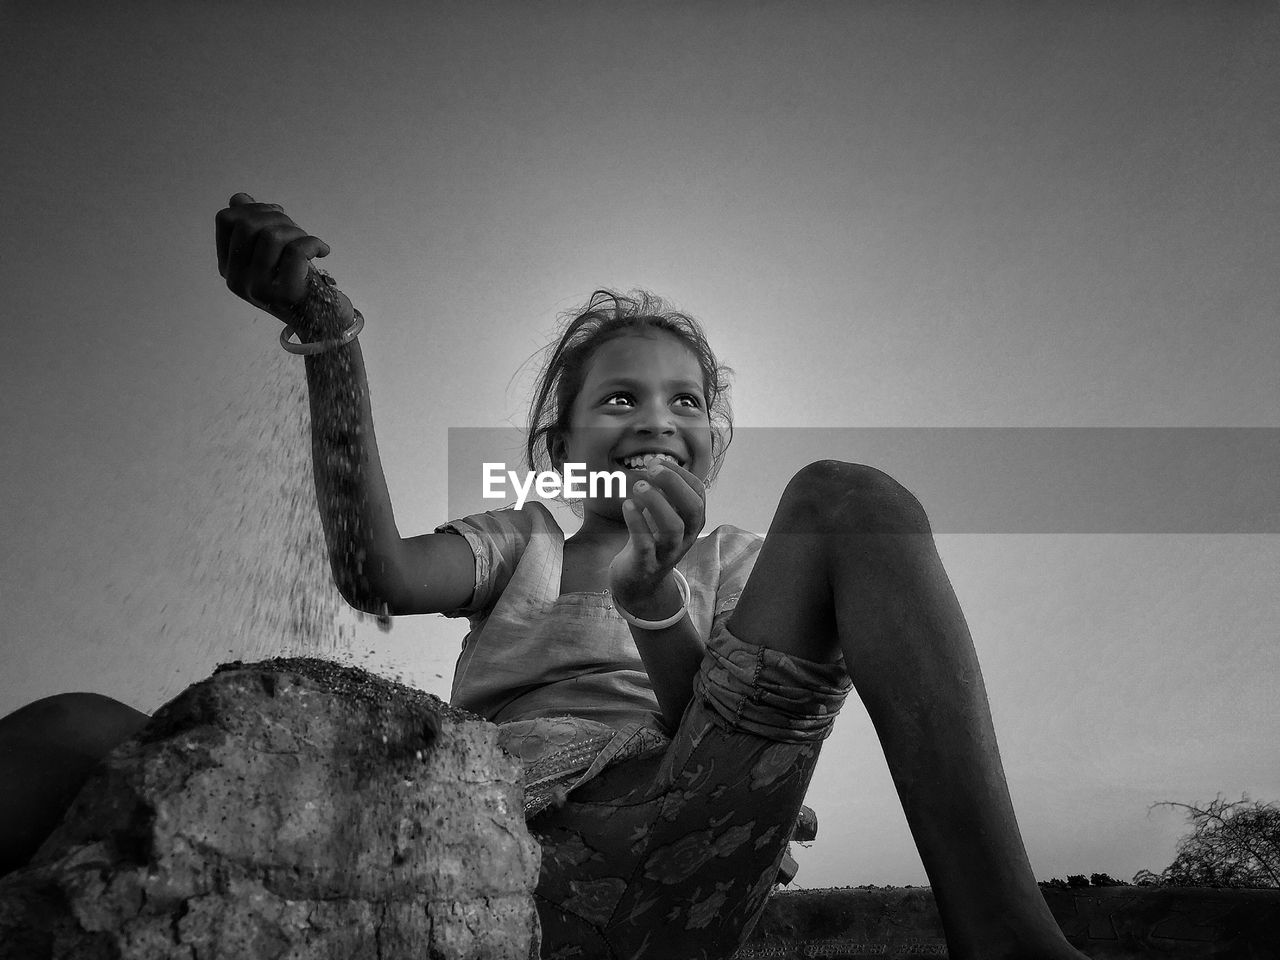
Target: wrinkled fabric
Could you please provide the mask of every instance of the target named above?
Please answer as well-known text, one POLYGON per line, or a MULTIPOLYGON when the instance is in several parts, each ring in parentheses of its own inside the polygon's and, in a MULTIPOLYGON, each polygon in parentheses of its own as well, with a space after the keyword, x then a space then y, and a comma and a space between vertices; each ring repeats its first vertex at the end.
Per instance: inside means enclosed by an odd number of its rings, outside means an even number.
MULTIPOLYGON (((444 615, 469 618, 470 627, 455 668, 450 702, 499 723, 571 715, 580 722, 580 739, 598 736, 607 728, 619 730, 636 721, 660 727, 658 703, 627 623, 618 615, 608 592, 561 592, 564 534, 553 515, 540 502, 532 501, 521 510, 507 509, 474 515, 439 526, 436 531, 463 535, 475 555, 475 585, 468 603, 444 615)), ((728 617, 756 560, 763 538, 726 524, 696 542, 677 566, 691 586, 690 616, 701 637, 709 638, 714 619, 728 617)))
POLYGON ((830 733, 832 720, 843 704, 850 682, 842 660, 823 671, 809 669, 808 662, 768 648, 744 643, 729 635, 730 642, 709 644, 702 669, 695 679, 694 694, 703 699, 731 726, 770 740, 785 742, 800 742, 825 739, 830 733))
POLYGON ((562 807, 549 809, 529 822, 544 851, 536 897, 542 927, 544 960, 579 958, 703 960, 730 956, 748 937, 771 890, 821 748, 851 686, 843 664, 817 664, 740 641, 721 622, 714 632, 695 685, 695 696, 667 750, 615 764, 570 794, 562 807), (758 731, 794 731, 784 739, 770 739, 758 731), (811 690, 809 697, 776 693, 811 690))
POLYGON ((598 775, 610 765, 638 757, 661 753, 670 745, 671 737, 661 730, 640 722, 631 723, 616 731, 610 728, 595 736, 584 736, 583 727, 571 717, 508 722, 499 725, 498 744, 510 754, 526 760, 524 768, 524 810, 526 818, 531 818, 552 804, 562 802, 568 792, 598 775))

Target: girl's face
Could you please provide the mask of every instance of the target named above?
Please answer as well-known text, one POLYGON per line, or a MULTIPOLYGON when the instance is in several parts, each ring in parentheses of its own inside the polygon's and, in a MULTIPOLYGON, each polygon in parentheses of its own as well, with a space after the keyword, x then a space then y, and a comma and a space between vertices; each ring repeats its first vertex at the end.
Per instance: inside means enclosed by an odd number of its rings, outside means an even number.
MULTIPOLYGON (((705 478, 712 466, 710 425, 700 366, 694 353, 677 337, 659 329, 638 333, 625 334, 605 342, 595 351, 571 413, 569 434, 565 439, 566 462, 585 463, 587 472, 624 470, 628 486, 645 476, 643 471, 626 466, 626 459, 645 453, 667 453, 698 478, 705 478)), ((588 507, 616 519, 621 519, 621 498, 587 500, 588 507)))

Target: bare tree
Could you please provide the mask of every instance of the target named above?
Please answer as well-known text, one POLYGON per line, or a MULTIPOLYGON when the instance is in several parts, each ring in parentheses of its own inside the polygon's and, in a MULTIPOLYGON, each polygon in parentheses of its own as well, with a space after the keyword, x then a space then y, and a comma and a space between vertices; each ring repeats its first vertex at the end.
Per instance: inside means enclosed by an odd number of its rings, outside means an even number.
POLYGON ((1237 887, 1280 887, 1280 805, 1249 800, 1243 793, 1240 801, 1226 802, 1221 795, 1204 806, 1166 801, 1152 805, 1182 808, 1186 811, 1194 830, 1180 841, 1173 863, 1162 872, 1159 879, 1164 884, 1182 886, 1237 887))

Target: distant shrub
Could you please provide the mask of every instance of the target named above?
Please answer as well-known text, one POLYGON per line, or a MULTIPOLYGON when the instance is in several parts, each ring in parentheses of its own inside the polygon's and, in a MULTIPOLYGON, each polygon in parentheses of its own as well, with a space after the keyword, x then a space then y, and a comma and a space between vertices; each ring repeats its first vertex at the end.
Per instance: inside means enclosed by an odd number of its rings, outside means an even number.
POLYGON ((1067 880, 1067 886, 1071 888, 1083 888, 1089 886, 1089 880, 1083 875, 1068 875, 1067 880))
POLYGON ((1220 796, 1203 807, 1185 803, 1163 802, 1152 806, 1178 807, 1186 810, 1194 830, 1180 841, 1174 862, 1162 872, 1160 878, 1163 884, 1181 886, 1280 888, 1280 805, 1249 800, 1246 794, 1239 801, 1227 802, 1220 796))

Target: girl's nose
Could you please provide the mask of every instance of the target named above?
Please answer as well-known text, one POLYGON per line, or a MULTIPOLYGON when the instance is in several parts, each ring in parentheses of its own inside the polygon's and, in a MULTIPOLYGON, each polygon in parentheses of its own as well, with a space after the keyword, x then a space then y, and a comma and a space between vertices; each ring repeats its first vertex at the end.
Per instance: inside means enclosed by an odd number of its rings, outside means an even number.
POLYGON ((676 426, 674 414, 666 405, 660 402, 655 402, 642 405, 635 425, 637 430, 642 433, 652 433, 662 435, 673 435, 676 431, 676 426))

